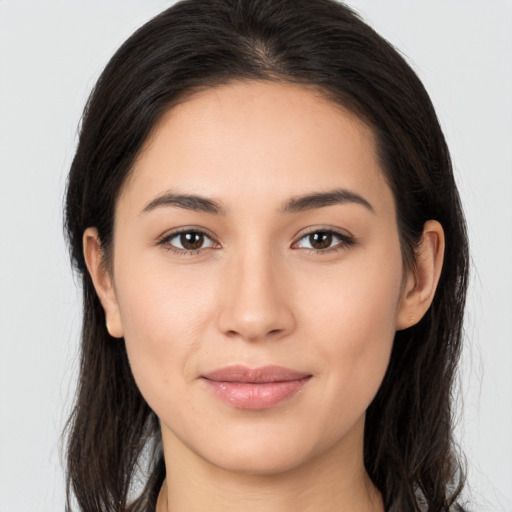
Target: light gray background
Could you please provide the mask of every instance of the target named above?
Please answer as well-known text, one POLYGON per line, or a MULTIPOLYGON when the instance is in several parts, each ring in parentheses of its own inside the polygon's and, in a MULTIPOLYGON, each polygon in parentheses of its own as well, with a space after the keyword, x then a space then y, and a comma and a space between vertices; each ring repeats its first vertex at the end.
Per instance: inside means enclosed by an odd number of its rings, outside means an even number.
MULTIPOLYGON (((0 512, 34 512, 63 510, 64 491, 59 440, 74 389, 77 342, 80 323, 78 294, 70 271, 61 230, 61 210, 65 180, 76 143, 77 125, 88 93, 111 54, 135 28, 173 2, 158 0, 65 0, 0 0, 0 512)), ((430 92, 453 153, 457 177, 467 214, 473 262, 472 280, 466 326, 467 344, 461 376, 461 400, 465 406, 456 432, 469 460, 472 507, 476 512, 512 511, 512 234, 512 0, 354 0, 349 2, 383 35, 407 55, 430 92)))

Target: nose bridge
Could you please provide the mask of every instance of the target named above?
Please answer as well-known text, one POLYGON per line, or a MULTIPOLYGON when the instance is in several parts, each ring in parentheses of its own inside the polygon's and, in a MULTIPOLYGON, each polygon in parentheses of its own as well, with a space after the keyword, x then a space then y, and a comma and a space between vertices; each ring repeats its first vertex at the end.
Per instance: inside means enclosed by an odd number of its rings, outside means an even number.
POLYGON ((293 314, 287 299, 285 278, 279 257, 270 249, 259 244, 248 245, 242 250, 236 251, 228 261, 227 282, 224 291, 223 307, 220 316, 220 327, 223 332, 231 336, 237 335, 248 340, 256 340, 271 336, 276 337, 290 331, 294 323, 293 314))

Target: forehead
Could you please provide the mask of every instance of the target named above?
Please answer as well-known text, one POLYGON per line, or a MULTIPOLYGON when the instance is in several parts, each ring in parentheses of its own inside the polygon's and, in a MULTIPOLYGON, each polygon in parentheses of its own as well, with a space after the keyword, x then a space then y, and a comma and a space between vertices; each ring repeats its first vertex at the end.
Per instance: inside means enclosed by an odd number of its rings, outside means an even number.
POLYGON ((378 201, 382 198, 383 187, 388 188, 378 162, 374 133, 365 123, 352 113, 322 96, 317 89, 293 84, 248 81, 231 83, 195 93, 165 113, 154 128, 139 155, 122 195, 138 196, 147 199, 167 189, 182 188, 189 192, 218 197, 226 201, 264 195, 269 205, 273 198, 282 201, 291 196, 331 188, 362 189, 378 201))

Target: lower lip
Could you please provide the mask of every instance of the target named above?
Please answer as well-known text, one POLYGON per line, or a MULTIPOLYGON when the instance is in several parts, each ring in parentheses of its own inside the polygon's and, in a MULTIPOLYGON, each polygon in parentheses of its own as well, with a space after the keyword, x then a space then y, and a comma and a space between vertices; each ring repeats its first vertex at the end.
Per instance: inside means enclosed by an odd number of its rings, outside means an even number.
POLYGON ((301 379, 286 381, 259 383, 228 382, 203 379, 206 384, 213 393, 222 400, 235 407, 240 409, 255 410, 260 410, 270 408, 275 406, 297 394, 309 380, 310 376, 301 379))

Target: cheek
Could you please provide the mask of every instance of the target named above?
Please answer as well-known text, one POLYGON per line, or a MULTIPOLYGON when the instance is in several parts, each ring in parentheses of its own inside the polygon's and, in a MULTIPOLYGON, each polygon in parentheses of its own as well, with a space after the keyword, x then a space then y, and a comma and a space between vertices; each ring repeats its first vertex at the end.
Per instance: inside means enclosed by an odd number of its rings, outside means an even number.
POLYGON ((371 333, 378 336, 380 332, 384 338, 395 332, 395 325, 402 285, 403 274, 399 249, 384 250, 348 258, 345 264, 341 264, 328 273, 320 267, 316 272, 304 272, 304 279, 299 287, 308 292, 302 294, 305 302, 304 313, 314 321, 316 329, 330 337, 337 331, 346 335, 347 341, 351 340, 358 346, 362 340, 372 338, 371 333))
POLYGON ((362 414, 376 394, 387 368, 395 334, 397 309, 401 292, 402 274, 400 254, 395 258, 384 261, 396 261, 396 264, 379 265, 380 259, 359 260, 357 265, 339 269, 338 274, 322 280, 319 276, 309 276, 307 303, 304 311, 308 310, 309 328, 306 338, 310 340, 317 340, 315 350, 323 361, 329 361, 325 378, 328 395, 333 396, 337 406, 344 410, 348 408, 358 408, 353 412, 362 414))
POLYGON ((124 333, 124 337, 131 368, 138 386, 150 406, 155 409, 159 396, 171 400, 174 395, 179 395, 185 382, 195 377, 194 357, 199 351, 207 324, 206 319, 211 316, 213 293, 216 285, 208 282, 208 276, 196 273, 192 282, 190 272, 180 272, 179 268, 170 272, 166 265, 133 265, 120 263, 116 276, 116 286, 124 333), (197 289, 197 284, 201 282, 201 290, 197 289))

